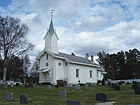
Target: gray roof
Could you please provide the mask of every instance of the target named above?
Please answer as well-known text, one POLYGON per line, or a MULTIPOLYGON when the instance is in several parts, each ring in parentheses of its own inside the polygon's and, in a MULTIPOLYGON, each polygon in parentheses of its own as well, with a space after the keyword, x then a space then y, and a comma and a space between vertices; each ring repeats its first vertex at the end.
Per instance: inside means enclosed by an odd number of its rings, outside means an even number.
POLYGON ((71 61, 82 63, 90 64, 95 65, 97 65, 86 58, 82 57, 69 54, 61 53, 59 51, 59 54, 55 54, 55 55, 60 57, 64 57, 70 60, 71 61))

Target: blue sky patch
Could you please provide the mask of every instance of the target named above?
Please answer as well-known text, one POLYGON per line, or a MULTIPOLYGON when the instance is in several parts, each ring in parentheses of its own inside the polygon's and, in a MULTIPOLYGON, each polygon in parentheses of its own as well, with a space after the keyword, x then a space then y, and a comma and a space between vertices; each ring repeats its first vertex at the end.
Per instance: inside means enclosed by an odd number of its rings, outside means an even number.
POLYGON ((12 1, 10 0, 0 0, 0 7, 4 7, 4 8, 11 4, 12 1))

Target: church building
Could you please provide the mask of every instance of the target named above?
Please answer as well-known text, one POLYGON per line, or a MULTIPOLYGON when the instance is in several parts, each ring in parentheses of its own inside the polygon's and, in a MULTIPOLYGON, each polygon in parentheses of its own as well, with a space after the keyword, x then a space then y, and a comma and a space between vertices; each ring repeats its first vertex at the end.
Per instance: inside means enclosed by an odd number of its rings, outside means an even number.
POLYGON ((37 57, 36 56, 36 60, 38 60, 39 64, 39 71, 38 69, 39 75, 39 83, 46 83, 48 82, 52 84, 56 84, 58 79, 59 80, 67 81, 67 83, 77 84, 79 80, 81 84, 82 83, 97 83, 97 80, 102 80, 104 71, 104 69, 99 65, 95 63, 94 62, 92 57, 92 60, 87 59, 89 58, 77 56, 74 54, 68 54, 60 52, 59 51, 57 43, 59 39, 54 28, 52 18, 50 24, 48 31, 45 36, 44 38, 45 42, 45 47, 43 51, 39 53, 37 57))

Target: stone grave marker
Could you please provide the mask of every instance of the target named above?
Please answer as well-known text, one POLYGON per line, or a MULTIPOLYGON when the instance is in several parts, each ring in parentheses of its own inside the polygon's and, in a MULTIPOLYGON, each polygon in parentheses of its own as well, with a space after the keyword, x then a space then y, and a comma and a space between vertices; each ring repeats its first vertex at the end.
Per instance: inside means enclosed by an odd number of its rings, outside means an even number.
POLYGON ((73 86, 73 84, 69 83, 69 85, 68 83, 66 87, 68 88, 72 88, 73 86))
POLYGON ((3 89, 7 89, 8 87, 7 81, 3 86, 3 89))
POLYGON ((87 84, 85 84, 84 87, 84 89, 89 89, 89 85, 87 84))
POLYGON ((18 83, 16 83, 16 87, 19 87, 20 84, 18 83))
POLYGON ((118 85, 122 85, 123 84, 120 80, 120 82, 118 82, 118 85))
POLYGON ((140 104, 128 104, 131 105, 140 105, 140 104))
POLYGON ((77 101, 71 100, 72 101, 67 101, 67 105, 81 105, 80 102, 81 101, 77 101))
POLYGON ((111 88, 116 88, 114 87, 118 84, 111 83, 111 88))
POLYGON ((105 86, 105 81, 106 80, 102 79, 102 86, 105 86))
POLYGON ((96 83, 92 83, 92 86, 96 86, 97 84, 96 83))
POLYGON ((28 95, 27 94, 24 94, 20 95, 20 103, 23 104, 27 104, 29 101, 28 95))
POLYGON ((55 85, 55 88, 59 88, 59 86, 57 85, 55 85))
POLYGON ((96 101, 103 101, 103 102, 107 101, 107 95, 104 93, 97 93, 96 96, 96 101))
POLYGON ((81 85, 77 84, 75 85, 74 86, 75 91, 76 90, 80 90, 80 86, 81 85))
POLYGON ((9 101, 13 101, 14 99, 13 92, 7 92, 6 95, 6 100, 9 101))
POLYGON ((58 95, 59 93, 59 97, 64 98, 68 97, 67 96, 67 90, 65 89, 60 91, 59 91, 58 95))
POLYGON ((135 94, 136 94, 140 95, 140 87, 137 87, 136 85, 135 90, 135 94))
POLYGON ((48 85, 48 89, 51 90, 52 88, 52 86, 50 85, 48 85))
POLYGON ((114 89, 116 90, 120 90, 120 86, 119 85, 115 85, 114 89))

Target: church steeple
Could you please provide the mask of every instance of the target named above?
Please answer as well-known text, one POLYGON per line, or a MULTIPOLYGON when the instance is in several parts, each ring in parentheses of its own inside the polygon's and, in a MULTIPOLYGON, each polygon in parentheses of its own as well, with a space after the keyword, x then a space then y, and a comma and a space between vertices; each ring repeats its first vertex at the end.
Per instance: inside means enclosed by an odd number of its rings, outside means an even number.
POLYGON ((51 20, 50 25, 48 31, 45 36, 44 38, 45 40, 45 48, 46 50, 51 52, 54 53, 58 53, 58 46, 57 45, 58 37, 54 29, 52 18, 53 14, 53 10, 51 10, 51 20))
POLYGON ((52 18, 51 20, 48 32, 52 35, 54 32, 54 28, 52 18))

